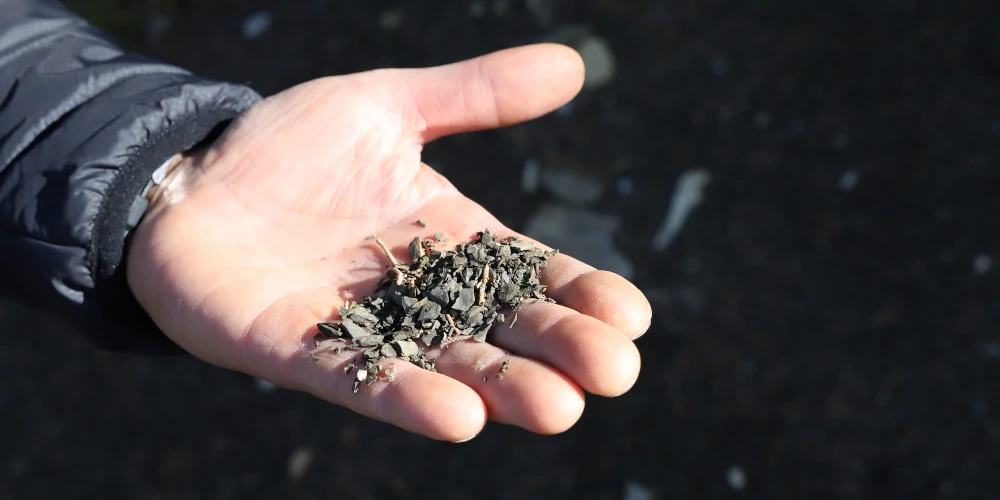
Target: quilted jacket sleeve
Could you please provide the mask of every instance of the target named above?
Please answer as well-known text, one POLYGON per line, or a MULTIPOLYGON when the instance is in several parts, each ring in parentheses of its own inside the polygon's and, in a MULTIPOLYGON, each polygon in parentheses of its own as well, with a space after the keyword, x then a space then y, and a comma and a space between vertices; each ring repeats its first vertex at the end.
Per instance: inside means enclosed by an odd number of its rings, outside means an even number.
POLYGON ((124 277, 124 253, 130 210, 156 169, 168 159, 206 139, 261 98, 247 87, 201 78, 179 68, 123 52, 110 39, 51 0, 0 0, 0 295, 58 317, 103 349, 147 353, 175 352, 177 348, 158 330, 130 293, 124 277))

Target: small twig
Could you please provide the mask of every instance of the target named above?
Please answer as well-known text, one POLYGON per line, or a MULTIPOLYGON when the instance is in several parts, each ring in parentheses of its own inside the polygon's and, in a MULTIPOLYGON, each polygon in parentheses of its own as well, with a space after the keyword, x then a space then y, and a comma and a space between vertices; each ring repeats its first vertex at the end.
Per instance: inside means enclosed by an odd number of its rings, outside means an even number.
POLYGON ((445 316, 452 328, 456 336, 461 335, 461 331, 457 329, 455 322, 453 318, 450 314, 445 314, 445 316))
POLYGON ((486 293, 486 287, 489 282, 490 278, 490 269, 489 265, 484 266, 482 281, 478 284, 478 288, 479 296, 477 302, 481 306, 485 305, 486 293))
POLYGON ((373 234, 372 237, 375 241, 381 248, 389 259, 393 266, 398 266, 399 263, 390 251, 385 242, 380 239, 377 235, 373 234))

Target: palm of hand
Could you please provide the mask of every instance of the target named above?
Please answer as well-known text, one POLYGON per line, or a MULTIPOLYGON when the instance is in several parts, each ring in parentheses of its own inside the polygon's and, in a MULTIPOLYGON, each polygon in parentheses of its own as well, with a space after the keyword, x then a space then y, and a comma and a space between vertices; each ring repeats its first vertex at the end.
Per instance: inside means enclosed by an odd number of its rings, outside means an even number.
POLYGON ((640 292, 619 277, 597 271, 567 256, 557 256, 543 276, 560 305, 536 304, 524 307, 514 328, 497 328, 490 339, 499 346, 469 342, 454 343, 438 358, 438 374, 397 362, 395 380, 369 385, 367 394, 355 395, 342 369, 352 358, 349 352, 310 365, 299 349, 319 321, 328 321, 344 300, 364 297, 383 273, 386 258, 369 237, 376 232, 404 260, 406 243, 422 233, 413 221, 424 217, 454 243, 487 226, 500 234, 515 234, 419 160, 422 144, 449 133, 505 125, 533 118, 562 104, 579 90, 578 58, 563 48, 540 46, 497 53, 477 61, 426 70, 378 71, 309 82, 274 96, 247 112, 213 145, 177 168, 136 233, 129 255, 128 276, 135 295, 166 334, 192 354, 217 365, 265 378, 282 386, 305 391, 358 412, 437 439, 464 440, 478 433, 488 418, 544 433, 560 432, 575 423, 583 410, 583 390, 607 396, 623 393, 634 383, 640 363, 632 340, 648 326, 650 308, 640 292), (511 375, 502 381, 481 379, 504 359, 511 359, 511 375))

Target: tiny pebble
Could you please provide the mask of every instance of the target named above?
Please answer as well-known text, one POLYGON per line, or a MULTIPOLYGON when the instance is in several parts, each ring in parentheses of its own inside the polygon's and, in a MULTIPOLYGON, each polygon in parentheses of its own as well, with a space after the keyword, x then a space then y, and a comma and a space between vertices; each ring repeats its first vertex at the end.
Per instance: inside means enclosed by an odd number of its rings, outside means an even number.
POLYGON ((972 410, 978 414, 982 415, 986 414, 989 410, 989 406, 988 402, 982 399, 978 399, 972 403, 972 410))
POLYGON ((469 5, 469 13, 471 17, 476 18, 482 18, 486 14, 487 8, 485 1, 481 0, 472 0, 469 5))
POLYGON ((391 32, 397 30, 403 23, 404 18, 402 10, 397 9, 387 9, 389 10, 382 11, 379 17, 379 24, 382 29, 387 32, 391 32))
POLYGON ((983 254, 976 256, 973 262, 973 266, 975 274, 980 276, 984 275, 990 271, 992 267, 992 258, 988 255, 983 254))
POLYGON ((949 207, 945 206, 940 206, 935 209, 935 217, 939 220, 943 222, 949 221, 951 217, 951 211, 949 207))
POLYGON ((726 472, 726 481, 731 488, 736 491, 740 491, 745 488, 747 480, 746 475, 742 467, 735 465, 729 468, 726 472))
POLYGON ((493 3, 493 14, 499 17, 505 16, 509 12, 510 8, 510 0, 495 0, 493 3))
POLYGON ((652 500, 653 494, 650 488, 634 480, 626 480, 624 489, 623 500, 652 500))
POLYGON ((677 181, 666 216, 654 235, 652 245, 653 251, 662 251, 670 245, 684 226, 688 218, 704 199, 703 191, 710 184, 712 176, 706 169, 691 169, 682 173, 677 181))
POLYGON ((758 112, 754 117, 754 126, 759 130, 765 129, 769 126, 770 122, 770 118, 767 112, 758 112))
POLYGON ((170 16, 160 14, 154 15, 146 22, 146 31, 147 39, 155 43, 160 41, 165 33, 169 30, 173 22, 173 18, 170 16))
POLYGON ((625 196, 630 195, 633 191, 633 182, 631 178, 627 177, 622 177, 617 180, 617 190, 620 195, 625 196))
POLYGON ((541 164, 539 160, 535 158, 528 158, 523 165, 522 170, 521 182, 523 191, 530 194, 536 193, 539 188, 541 164))
POLYGON ((552 21, 554 6, 550 0, 525 0, 526 7, 539 24, 544 25, 549 25, 552 21))
POLYGON ((994 341, 991 341, 983 343, 980 350, 984 357, 995 359, 996 358, 1000 358, 1000 342, 994 341))
POLYGON ((21 457, 17 457, 10 462, 9 470, 11 475, 17 477, 23 475, 28 469, 29 464, 27 460, 21 457))
POLYGON ((943 496, 952 496, 955 491, 955 485, 953 481, 947 479, 940 481, 938 488, 939 493, 943 496))
POLYGON ((265 394, 275 392, 278 388, 278 386, 268 381, 259 378, 255 378, 254 383, 256 389, 265 394))
POLYGON ((603 183, 597 178, 578 168, 558 166, 548 166, 541 170, 540 181, 547 191, 557 198, 575 204, 587 204, 594 203, 601 198, 604 188, 603 183))
POLYGON ((843 150, 847 149, 850 145, 850 137, 845 133, 840 133, 833 137, 831 142, 834 147, 838 149, 843 150))
POLYGON ((270 11, 264 10, 250 15, 246 18, 242 24, 242 33, 244 37, 249 40, 257 39, 269 29, 273 21, 273 16, 270 11))
POLYGON ((722 77, 726 75, 728 71, 728 62, 724 59, 715 59, 712 63, 711 67, 714 75, 718 77, 722 77))
POLYGON ((587 34, 576 44, 575 48, 584 62, 585 69, 584 86, 588 88, 596 88, 607 84, 614 78, 616 71, 614 54, 610 44, 604 37, 594 34, 587 34))
POLYGON ((843 173, 840 178, 838 182, 839 187, 841 191, 846 192, 852 191, 857 185, 859 181, 859 175, 857 171, 853 170, 848 170, 843 173))
POLYGON ((309 447, 300 447, 291 454, 288 461, 288 474, 292 481, 297 481, 303 478, 312 462, 314 458, 314 453, 309 447))

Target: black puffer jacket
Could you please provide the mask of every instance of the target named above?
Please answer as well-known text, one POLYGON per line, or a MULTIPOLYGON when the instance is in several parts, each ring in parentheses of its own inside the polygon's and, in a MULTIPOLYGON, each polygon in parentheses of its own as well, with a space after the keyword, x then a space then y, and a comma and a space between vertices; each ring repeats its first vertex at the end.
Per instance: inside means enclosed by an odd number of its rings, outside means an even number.
POLYGON ((209 138, 261 97, 247 87, 200 78, 182 69, 123 52, 112 41, 53 0, 0 0, 0 294, 60 318, 101 347, 109 350, 156 353, 178 350, 155 326, 133 297, 124 278, 124 249, 130 223, 134 224, 143 210, 141 194, 156 169, 173 156, 209 138))

